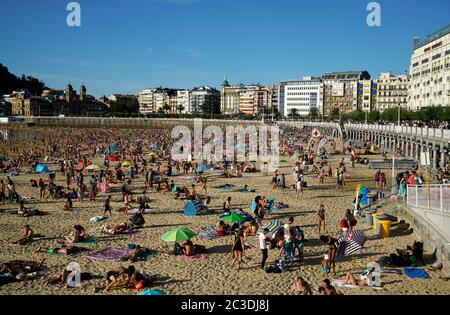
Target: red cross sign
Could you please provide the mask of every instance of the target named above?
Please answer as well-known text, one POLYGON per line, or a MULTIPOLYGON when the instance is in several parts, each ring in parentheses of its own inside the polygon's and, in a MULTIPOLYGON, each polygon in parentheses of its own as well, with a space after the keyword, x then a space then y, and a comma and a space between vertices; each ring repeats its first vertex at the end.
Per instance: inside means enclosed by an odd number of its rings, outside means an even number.
POLYGON ((312 131, 312 133, 314 138, 316 138, 320 137, 320 133, 319 130, 315 129, 312 131))

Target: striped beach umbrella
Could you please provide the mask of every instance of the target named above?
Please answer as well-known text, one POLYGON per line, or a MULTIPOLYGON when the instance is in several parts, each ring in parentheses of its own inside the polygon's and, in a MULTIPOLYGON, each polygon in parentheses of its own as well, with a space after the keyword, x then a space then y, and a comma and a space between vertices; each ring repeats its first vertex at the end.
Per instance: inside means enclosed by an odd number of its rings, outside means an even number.
POLYGON ((367 237, 364 232, 360 230, 350 231, 340 236, 336 242, 337 250, 337 256, 349 256, 363 247, 367 239, 367 237))
POLYGON ((269 231, 266 236, 270 236, 274 235, 281 226, 281 220, 270 220, 268 221, 263 221, 262 225, 259 228, 256 234, 256 236, 260 237, 259 236, 261 232, 262 234, 265 228, 266 230, 266 227, 269 231))

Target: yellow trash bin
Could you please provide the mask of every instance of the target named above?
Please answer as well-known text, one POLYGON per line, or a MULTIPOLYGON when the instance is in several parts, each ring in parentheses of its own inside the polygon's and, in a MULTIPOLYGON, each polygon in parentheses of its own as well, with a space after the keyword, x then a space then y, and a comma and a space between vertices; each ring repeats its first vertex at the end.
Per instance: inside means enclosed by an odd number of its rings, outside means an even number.
POLYGON ((373 230, 376 230, 376 223, 377 219, 376 217, 385 214, 383 213, 374 213, 372 214, 373 220, 373 230))
POLYGON ((391 224, 392 222, 389 220, 381 220, 379 221, 380 227, 380 237, 383 238, 387 238, 390 236, 390 232, 391 224))

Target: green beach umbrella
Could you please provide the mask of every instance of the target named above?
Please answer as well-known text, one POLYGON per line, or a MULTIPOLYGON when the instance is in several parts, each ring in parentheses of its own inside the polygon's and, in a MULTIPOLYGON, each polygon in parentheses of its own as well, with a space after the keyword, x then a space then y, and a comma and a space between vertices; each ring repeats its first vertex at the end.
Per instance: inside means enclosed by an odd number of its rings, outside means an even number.
POLYGON ((245 221, 245 218, 242 216, 238 214, 234 213, 231 214, 223 217, 220 219, 224 221, 235 222, 241 222, 245 221))
POLYGON ((190 239, 198 234, 188 229, 184 228, 176 228, 178 229, 174 229, 167 232, 162 236, 162 240, 168 242, 184 241, 190 239))

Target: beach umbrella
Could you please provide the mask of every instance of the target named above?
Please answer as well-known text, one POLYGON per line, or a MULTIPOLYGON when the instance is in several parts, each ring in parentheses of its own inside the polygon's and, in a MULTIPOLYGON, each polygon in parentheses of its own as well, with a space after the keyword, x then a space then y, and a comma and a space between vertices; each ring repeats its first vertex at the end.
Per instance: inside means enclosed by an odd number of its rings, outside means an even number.
POLYGON ((264 229, 266 229, 266 227, 269 231, 266 236, 270 236, 274 235, 281 226, 281 220, 272 220, 268 221, 264 221, 257 231, 256 236, 259 236, 260 233, 263 233, 264 229))
POLYGON ((77 165, 79 167, 84 167, 86 164, 84 162, 80 161, 77 165))
POLYGON ((100 170, 100 167, 98 165, 94 164, 88 166, 84 169, 87 170, 92 170, 96 171, 100 170))
POLYGON ((337 255, 342 256, 349 256, 353 253, 361 249, 364 245, 367 240, 367 237, 364 232, 360 230, 350 231, 340 236, 336 242, 337 250, 337 255))
POLYGON ((115 156, 109 156, 108 159, 110 162, 117 162, 118 160, 119 159, 115 156))
POLYGON ((122 165, 122 166, 127 167, 131 166, 133 164, 129 161, 125 161, 127 162, 123 162, 122 165))
POLYGON ((48 166, 47 166, 43 164, 37 164, 35 168, 36 173, 49 173, 49 171, 48 166))
POLYGON ((209 169, 209 166, 205 165, 199 165, 196 169, 197 172, 203 172, 209 169))
POLYGON ((221 220, 231 222, 241 222, 245 221, 245 218, 241 215, 235 213, 231 213, 230 215, 225 216, 221 218, 218 218, 221 220))
POLYGON ((197 235, 196 233, 186 228, 176 228, 178 229, 174 229, 167 232, 162 236, 162 240, 168 242, 172 242, 183 241, 188 240, 197 235))

